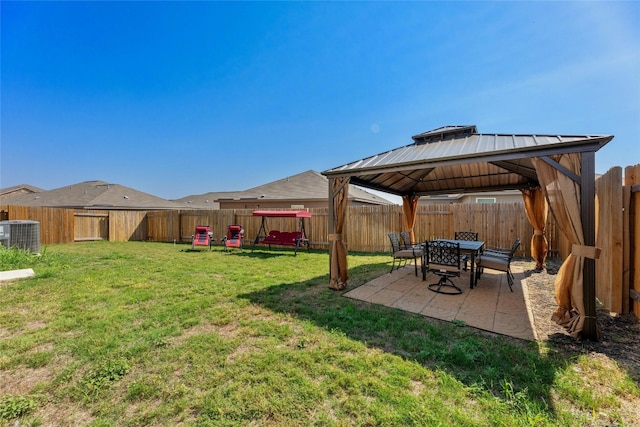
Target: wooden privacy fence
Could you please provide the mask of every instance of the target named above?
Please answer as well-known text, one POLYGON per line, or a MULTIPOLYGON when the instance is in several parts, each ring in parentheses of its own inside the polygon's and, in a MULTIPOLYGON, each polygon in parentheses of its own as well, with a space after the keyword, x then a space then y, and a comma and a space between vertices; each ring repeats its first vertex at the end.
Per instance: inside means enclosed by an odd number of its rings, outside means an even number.
POLYGON ((74 209, 43 207, 30 207, 9 205, 9 206, 0 205, 0 210, 6 212, 6 216, 8 220, 31 220, 40 222, 40 238, 41 244, 66 243, 73 242, 75 233, 74 227, 74 209))
MULTIPOLYGON (((39 221, 41 225, 41 244, 78 242, 92 240, 128 241, 189 242, 197 225, 210 225, 217 242, 226 234, 228 225, 239 224, 244 228, 245 245, 253 242, 260 226, 261 217, 254 217, 252 209, 218 210, 141 211, 109 210, 99 210, 29 207, 9 205, 0 207, 7 212, 9 219, 19 219, 39 221)), ((522 203, 501 203, 497 204, 459 204, 419 206, 414 229, 416 237, 421 241, 439 238, 453 238, 455 231, 470 230, 479 231, 479 237, 490 246, 509 247, 518 236, 525 242, 519 250, 518 256, 529 256, 529 244, 533 230, 527 220, 522 203)), ((387 233, 406 230, 402 206, 380 206, 348 207, 347 212, 347 221, 345 229, 345 240, 350 251, 385 252, 391 250, 387 233)), ((306 220, 305 226, 312 248, 328 248, 328 208, 311 208, 312 218, 306 220)), ((266 228, 284 231, 293 231, 299 228, 299 220, 295 218, 266 218, 266 228)), ((552 251, 557 249, 558 236, 554 221, 549 219, 547 234, 552 251)))
MULTIPOLYGON (((530 241, 533 231, 525 215, 523 205, 519 203, 499 204, 449 205, 419 206, 414 230, 417 237, 421 240, 440 238, 453 238, 455 230, 475 230, 479 232, 479 237, 490 246, 509 247, 518 236, 525 242, 530 241)), ((243 225, 245 246, 252 244, 260 227, 261 217, 253 217, 253 209, 239 210, 209 210, 150 212, 147 215, 148 240, 169 242, 174 241, 189 241, 196 225, 211 225, 214 237, 218 240, 226 234, 228 224, 238 224, 243 225)), ((349 207, 347 211, 347 222, 344 235, 350 251, 385 252, 391 250, 387 233, 403 231, 406 227, 401 206, 372 206, 370 207, 349 207)), ((314 208, 309 210, 313 216, 304 223, 312 248, 328 248, 328 212, 326 208, 314 208)), ((293 231, 299 228, 299 220, 295 218, 265 218, 267 229, 276 229, 282 231, 293 231)), ((558 240, 555 224, 550 219, 548 227, 548 236, 551 248, 558 240)), ((523 244, 519 250, 518 256, 529 256, 529 244, 523 244)))
MULTIPOLYGON (((40 222, 41 244, 69 243, 91 240, 174 242, 189 241, 197 225, 210 225, 217 244, 226 233, 228 225, 237 224, 243 225, 245 247, 252 244, 260 226, 261 217, 254 217, 251 209, 233 210, 127 211, 121 210, 93 210, 1 205, 0 211, 8 220, 31 220, 40 222)), ((616 313, 634 312, 640 318, 640 249, 640 194, 640 165, 625 168, 625 181, 623 186, 621 168, 616 166, 596 181, 596 228, 597 244, 602 250, 601 258, 596 261, 596 296, 606 306, 616 313)), ((526 217, 523 203, 499 203, 495 204, 455 204, 418 206, 414 231, 417 239, 453 238, 455 231, 475 230, 487 246, 509 247, 518 236, 523 242, 515 256, 530 257, 530 242, 533 230, 526 217)), ((389 252, 391 247, 386 233, 405 231, 404 216, 401 205, 381 206, 349 207, 343 237, 350 251, 389 252)), ((308 209, 313 216, 305 224, 312 248, 328 249, 328 208, 308 209)), ((546 233, 549 244, 550 256, 558 256, 563 260, 570 252, 571 246, 558 230, 553 217, 549 215, 546 233)), ((266 228, 293 232, 300 226, 296 218, 266 218, 266 228)))

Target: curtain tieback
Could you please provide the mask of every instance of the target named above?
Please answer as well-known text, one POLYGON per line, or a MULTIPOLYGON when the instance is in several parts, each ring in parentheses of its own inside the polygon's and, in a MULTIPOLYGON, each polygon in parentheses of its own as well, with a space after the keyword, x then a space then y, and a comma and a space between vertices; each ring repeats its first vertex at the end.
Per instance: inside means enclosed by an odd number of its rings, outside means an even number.
POLYGON ((572 247, 571 254, 580 257, 594 259, 600 258, 601 248, 593 246, 589 246, 574 244, 572 247))
POLYGON ((330 241, 342 241, 342 234, 340 233, 336 233, 338 234, 329 234, 328 239, 330 241))
POLYGON ((542 230, 534 230, 533 235, 536 236, 540 235, 544 235, 546 233, 542 230))

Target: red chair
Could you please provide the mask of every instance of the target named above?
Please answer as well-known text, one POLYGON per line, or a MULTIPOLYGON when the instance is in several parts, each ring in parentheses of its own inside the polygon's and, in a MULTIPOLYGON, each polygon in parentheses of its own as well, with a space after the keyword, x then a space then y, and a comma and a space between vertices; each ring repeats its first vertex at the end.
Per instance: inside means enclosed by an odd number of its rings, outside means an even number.
POLYGON ((212 231, 210 226, 198 225, 195 230, 195 234, 192 237, 192 249, 195 249, 196 246, 208 246, 210 250, 213 239, 212 236, 212 231))
POLYGON ((242 248, 242 242, 244 231, 241 225, 229 225, 228 228, 227 234, 223 240, 225 241, 225 252, 229 248, 242 248))

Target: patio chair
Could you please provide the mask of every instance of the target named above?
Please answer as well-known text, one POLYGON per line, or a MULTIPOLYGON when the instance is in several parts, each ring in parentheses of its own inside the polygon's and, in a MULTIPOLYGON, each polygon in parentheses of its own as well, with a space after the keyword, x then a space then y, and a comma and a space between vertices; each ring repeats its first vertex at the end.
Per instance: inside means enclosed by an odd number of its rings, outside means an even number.
POLYGON ((244 231, 241 225, 228 225, 227 235, 223 239, 225 246, 225 252, 230 248, 242 248, 242 240, 244 231))
POLYGON ((411 249, 417 247, 422 250, 422 246, 420 244, 411 241, 410 234, 408 231, 404 231, 400 233, 400 236, 402 244, 402 249, 411 249))
POLYGON ((434 292, 452 295, 461 294, 462 290, 450 279, 453 277, 459 277, 461 274, 461 269, 460 244, 441 240, 439 241, 429 241, 426 245, 427 270, 439 276, 440 280, 436 283, 429 284, 428 288, 434 292))
MULTIPOLYGON (((478 233, 471 231, 456 231, 454 234, 454 239, 457 240, 474 241, 478 241, 478 233)), ((469 257, 468 255, 462 255, 461 259, 463 262, 463 270, 467 272, 467 264, 469 257)))
POLYGON ((418 276, 417 263, 417 259, 422 257, 424 253, 423 249, 421 247, 417 246, 413 248, 405 249, 402 248, 399 237, 397 233, 388 233, 392 248, 393 261, 390 273, 394 271, 394 267, 396 270, 407 264, 408 260, 413 259, 415 268, 415 275, 418 276), (397 266, 395 265, 397 260, 397 266))
POLYGON ((211 227, 207 225, 198 225, 196 227, 194 235, 192 235, 192 249, 195 249, 196 246, 208 246, 211 250, 211 245, 213 240, 211 227))
POLYGON ((498 271, 502 271, 507 273, 507 281, 511 292, 513 292, 513 287, 514 277, 510 269, 510 264, 517 249, 521 243, 521 239, 517 237, 508 253, 496 250, 485 250, 476 260, 476 281, 480 277, 484 269, 487 268, 498 271))

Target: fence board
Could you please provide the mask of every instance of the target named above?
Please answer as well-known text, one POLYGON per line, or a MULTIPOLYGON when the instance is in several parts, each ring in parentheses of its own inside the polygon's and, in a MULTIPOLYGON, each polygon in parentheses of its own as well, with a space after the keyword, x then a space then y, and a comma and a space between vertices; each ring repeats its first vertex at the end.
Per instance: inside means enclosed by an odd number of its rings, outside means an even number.
POLYGON ((630 290, 632 286, 630 274, 630 259, 631 250, 630 245, 632 240, 631 238, 630 215, 631 187, 626 185, 623 188, 623 228, 622 239, 623 245, 622 268, 622 313, 629 313, 634 310, 630 298, 625 297, 630 294, 630 290))
POLYGON ((74 241, 103 240, 109 240, 109 211, 103 211, 75 210, 74 215, 74 241))
POLYGON ((146 211, 109 211, 109 241, 143 241, 147 240, 147 236, 146 211))
POLYGON ((312 210, 312 218, 309 219, 308 236, 312 247, 317 248, 328 248, 328 243, 326 240, 322 240, 321 236, 328 236, 328 208, 316 208, 312 210))
POLYGON ((161 242, 174 242, 180 240, 180 211, 151 211, 147 213, 147 240, 161 242))
POLYGON ((596 297, 613 312, 623 313, 622 279, 623 263, 623 246, 622 237, 623 233, 622 214, 622 168, 614 167, 596 180, 596 246, 601 249, 600 258, 596 260, 596 297))

